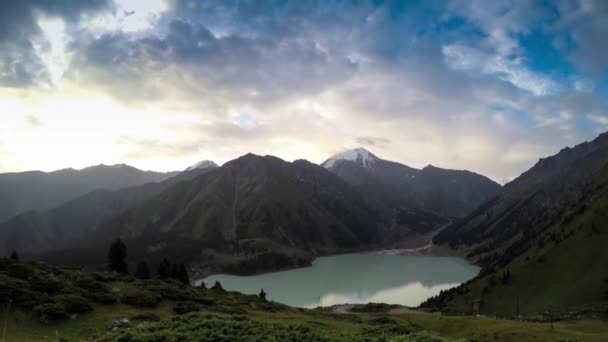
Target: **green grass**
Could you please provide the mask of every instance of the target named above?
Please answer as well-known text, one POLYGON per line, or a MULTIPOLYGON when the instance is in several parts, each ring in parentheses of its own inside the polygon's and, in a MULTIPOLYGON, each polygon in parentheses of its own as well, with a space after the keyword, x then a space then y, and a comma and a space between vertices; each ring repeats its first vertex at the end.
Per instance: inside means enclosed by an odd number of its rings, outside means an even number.
POLYGON ((468 286, 470 293, 457 296, 448 304, 447 309, 456 312, 470 312, 474 300, 483 299, 480 313, 515 316, 518 304, 520 315, 534 316, 540 314, 558 316, 573 314, 594 315, 598 317, 608 316, 608 254, 606 250, 608 241, 608 196, 603 196, 567 226, 555 226, 546 233, 546 237, 553 232, 572 232, 571 236, 560 243, 546 242, 543 248, 535 247, 515 259, 507 266, 496 272, 497 285, 489 286, 489 276, 475 281, 468 286), (500 273, 509 269, 513 279, 507 284, 501 284, 500 273), (487 285, 490 289, 489 294, 482 291, 487 285))
POLYGON ((401 314, 386 312, 392 308, 377 304, 360 306, 365 313, 335 315, 327 308, 311 310, 293 308, 263 300, 255 296, 217 290, 190 287, 174 281, 151 280, 143 281, 126 276, 75 270, 67 270, 34 263, 22 263, 0 258, 0 297, 16 299, 6 316, 6 304, 2 308, 2 319, 6 318, 6 341, 14 342, 29 341, 94 341, 102 342, 117 341, 125 342, 172 341, 256 341, 399 342, 514 341, 608 341, 608 324, 600 320, 572 320, 549 324, 470 316, 455 316, 411 310, 401 314), (41 304, 52 303, 59 305, 66 295, 78 295, 88 302, 94 310, 83 314, 67 313, 62 319, 47 319, 35 314, 33 308, 41 304), (122 294, 135 292, 157 294, 161 300, 150 307, 138 307, 139 301, 129 305, 121 302, 122 294), (114 294, 118 301, 110 305, 98 303, 87 288, 114 294), (179 314, 174 311, 175 307, 192 308, 193 312, 179 314), (124 318, 130 319, 128 324, 116 326, 115 322, 124 318), (39 280, 51 278, 60 281, 60 286, 52 282, 39 280))
POLYGON ((326 312, 292 309, 283 312, 251 311, 244 315, 219 313, 212 309, 180 316, 172 313, 172 303, 167 301, 152 309, 141 309, 119 304, 95 307, 94 312, 70 319, 43 324, 23 310, 13 311, 8 320, 7 341, 57 341, 59 336, 71 341, 116 341, 125 336, 131 336, 131 341, 148 341, 158 337, 160 341, 171 341, 171 337, 182 336, 171 332, 195 333, 198 339, 208 333, 211 340, 220 340, 214 333, 228 331, 225 335, 236 341, 271 341, 269 332, 277 333, 273 337, 290 336, 289 332, 295 329, 301 333, 296 341, 319 338, 323 341, 501 341, 509 342, 544 341, 608 341, 608 323, 597 320, 581 320, 554 323, 554 328, 548 323, 537 323, 469 316, 447 316, 442 314, 420 312, 397 315, 375 314, 345 315, 333 315, 326 312), (131 317, 142 312, 153 312, 162 318, 160 322, 137 323, 132 327, 114 332, 109 330, 110 323, 118 319, 131 317), (235 330, 241 332, 240 339, 235 339, 229 334, 235 330), (405 331, 412 330, 412 334, 391 332, 398 327, 405 331))

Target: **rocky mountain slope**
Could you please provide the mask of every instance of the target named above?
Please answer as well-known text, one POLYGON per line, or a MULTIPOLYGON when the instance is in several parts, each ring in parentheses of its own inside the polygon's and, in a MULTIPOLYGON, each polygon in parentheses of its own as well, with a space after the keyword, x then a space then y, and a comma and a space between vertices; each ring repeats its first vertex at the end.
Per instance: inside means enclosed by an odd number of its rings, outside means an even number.
POLYGON ((305 256, 384 246, 400 240, 414 232, 394 222, 392 209, 363 196, 338 177, 315 164, 300 160, 290 163, 275 157, 249 154, 225 164, 220 168, 191 180, 177 184, 142 204, 107 222, 96 231, 95 241, 121 235, 132 246, 147 246, 141 251, 153 249, 160 254, 176 250, 190 261, 209 261, 209 257, 200 257, 201 251, 207 250, 218 257, 232 258, 231 265, 235 270, 252 272, 260 267, 271 269, 290 266, 310 257, 305 256), (246 267, 255 264, 256 268, 246 267))
POLYGON ((468 171, 462 171, 442 169, 430 165, 420 170, 398 163, 381 159, 363 148, 358 148, 335 155, 321 165, 363 191, 367 192, 387 201, 397 203, 409 208, 423 211, 447 217, 461 217, 469 213, 479 205, 495 195, 500 190, 500 185, 485 177, 468 171))

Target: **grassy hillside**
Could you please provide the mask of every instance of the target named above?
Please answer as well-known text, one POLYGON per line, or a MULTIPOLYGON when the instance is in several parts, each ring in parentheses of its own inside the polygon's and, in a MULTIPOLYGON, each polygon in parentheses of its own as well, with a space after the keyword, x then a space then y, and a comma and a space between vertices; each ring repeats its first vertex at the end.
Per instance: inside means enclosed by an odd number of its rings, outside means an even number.
POLYGON ((358 314, 333 314, 331 308, 304 310, 268 302, 256 296, 248 296, 216 289, 194 288, 169 280, 141 280, 128 276, 71 269, 62 269, 41 264, 19 262, 0 258, 0 297, 13 299, 10 307, 3 303, 3 317, 6 321, 6 341, 231 341, 392 341, 396 342, 411 341, 439 342, 446 341, 605 341, 608 337, 608 326, 604 322, 591 320, 558 322, 551 328, 550 324, 501 320, 482 317, 457 317, 398 308, 388 313, 389 306, 376 305, 357 307, 358 314))
POLYGON ((468 256, 484 266, 478 277, 467 284, 427 301, 426 306, 454 312, 477 312, 498 314, 504 316, 541 314, 550 315, 575 315, 585 311, 605 316, 608 305, 608 254, 605 249, 608 244, 608 135, 604 134, 591 143, 584 143, 572 149, 564 149, 558 155, 541 160, 537 165, 506 186, 499 197, 483 206, 463 220, 450 226, 433 240, 437 243, 445 243, 459 250, 467 252, 468 256))
POLYGON ((436 303, 428 303, 444 310, 469 314, 477 301, 480 305, 480 313, 493 313, 506 316, 512 316, 517 314, 528 315, 543 313, 561 316, 586 311, 596 311, 596 315, 608 315, 608 254, 605 249, 608 244, 608 193, 587 205, 585 210, 567 224, 557 224, 529 242, 533 246, 505 265, 485 271, 486 275, 473 280, 458 290, 447 294, 436 303))

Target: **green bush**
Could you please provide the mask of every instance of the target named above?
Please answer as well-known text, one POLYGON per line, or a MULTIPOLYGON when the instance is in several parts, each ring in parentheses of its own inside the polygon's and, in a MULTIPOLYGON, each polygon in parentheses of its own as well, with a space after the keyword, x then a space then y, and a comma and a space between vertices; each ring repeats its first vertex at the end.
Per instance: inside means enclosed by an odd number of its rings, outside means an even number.
POLYGON ((90 291, 99 291, 104 289, 103 284, 96 280, 93 276, 89 275, 79 274, 74 280, 74 285, 83 289, 90 291))
POLYGON ((106 292, 93 292, 88 295, 90 299, 98 303, 109 305, 117 302, 117 298, 112 293, 106 292))
POLYGON ((63 287, 61 282, 46 275, 42 276, 40 275, 36 275, 31 278, 29 282, 31 287, 34 289, 44 293, 56 293, 60 291, 63 287))
POLYGON ((153 292, 145 290, 137 291, 133 290, 124 294, 121 298, 121 302, 127 304, 138 307, 154 307, 161 301, 161 297, 157 294, 153 292))
POLYGON ((35 268, 34 268, 29 265, 21 263, 15 263, 8 266, 7 271, 8 275, 12 277, 26 280, 35 275, 37 273, 36 272, 35 268))
POLYGON ((83 313, 92 311, 93 309, 91 305, 87 299, 79 295, 73 294, 69 294, 67 295, 63 295, 55 297, 56 301, 62 304, 66 312, 73 313, 83 313))
POLYGON ((160 316, 154 313, 150 312, 141 312, 131 316, 131 320, 138 321, 140 321, 157 322, 161 320, 160 316))
POLYGON ((59 319, 65 317, 66 313, 64 306, 58 303, 46 303, 36 306, 33 310, 34 314, 43 322, 47 322, 53 320, 59 319))
POLYGON ((199 311, 200 307, 199 305, 195 303, 190 301, 186 301, 186 302, 176 302, 173 308, 173 311, 178 314, 184 314, 186 313, 199 311))

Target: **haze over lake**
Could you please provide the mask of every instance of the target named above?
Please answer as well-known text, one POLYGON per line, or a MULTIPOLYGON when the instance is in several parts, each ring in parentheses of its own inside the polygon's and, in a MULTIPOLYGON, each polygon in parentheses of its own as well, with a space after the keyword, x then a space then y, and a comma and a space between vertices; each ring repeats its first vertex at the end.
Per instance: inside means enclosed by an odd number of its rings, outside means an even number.
POLYGON ((213 275, 202 280, 209 286, 218 280, 225 289, 250 294, 258 294, 261 288, 266 291, 268 299, 293 306, 310 308, 320 306, 329 306, 337 304, 379 302, 416 306, 429 297, 437 294, 442 290, 455 286, 470 279, 478 273, 479 268, 460 258, 452 257, 406 256, 365 253, 323 257, 319 258, 309 267, 252 276, 213 275))

